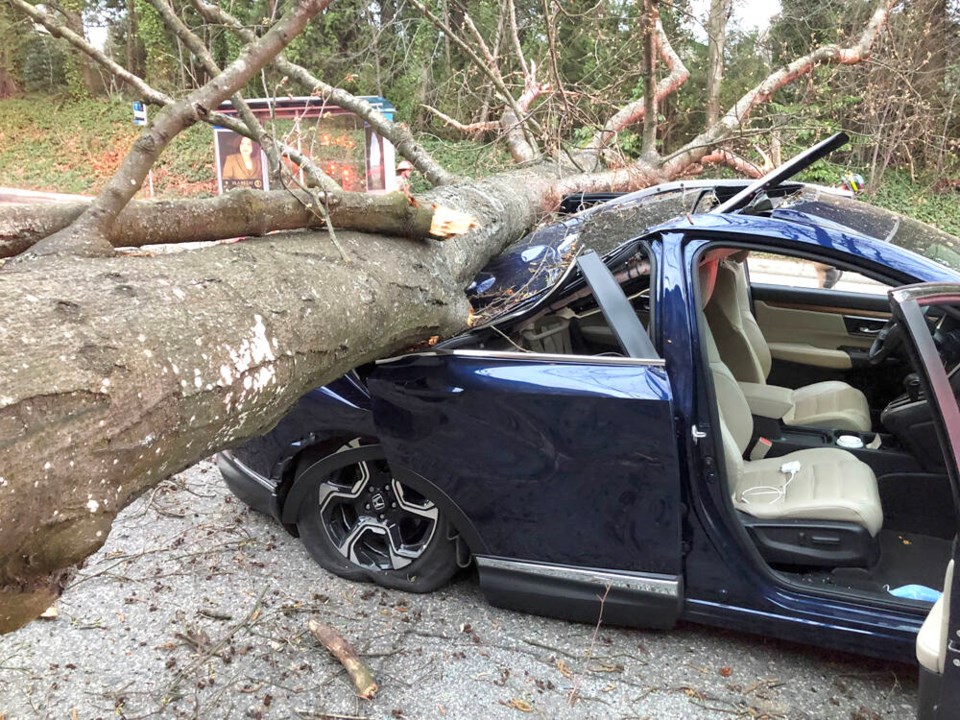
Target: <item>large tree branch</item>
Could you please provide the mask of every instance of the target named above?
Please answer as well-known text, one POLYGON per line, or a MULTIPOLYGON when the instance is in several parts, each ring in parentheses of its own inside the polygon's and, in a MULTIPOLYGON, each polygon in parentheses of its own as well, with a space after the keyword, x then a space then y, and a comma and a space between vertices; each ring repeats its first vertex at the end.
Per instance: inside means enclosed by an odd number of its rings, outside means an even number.
POLYGON ((135 143, 118 170, 94 201, 72 226, 40 242, 30 251, 36 254, 105 254, 113 251, 106 237, 117 215, 141 187, 146 175, 168 143, 184 128, 205 117, 225 99, 236 92, 257 72, 272 59, 304 28, 311 18, 327 6, 331 0, 300 0, 297 4, 260 39, 244 48, 237 59, 218 76, 177 103, 164 107, 135 143))
MULTIPOLYGON (((274 231, 326 227, 325 213, 335 228, 369 232, 415 239, 446 239, 446 235, 437 234, 437 208, 430 202, 411 203, 403 193, 376 194, 340 192, 320 196, 323 214, 311 206, 317 201, 313 195, 298 191, 262 191, 239 189, 214 198, 183 200, 135 200, 130 202, 118 216, 107 237, 113 247, 137 247, 156 244, 178 244, 221 240, 251 235, 262 236, 274 231)), ((79 217, 88 206, 88 202, 76 201, 47 205, 6 205, 0 220, 0 258, 12 257, 26 251, 41 239, 67 227, 79 217)), ((451 208, 439 208, 441 218, 450 215, 451 208)))
POLYGON ((402 349, 430 335, 450 335, 466 326, 470 310, 462 290, 488 259, 534 224, 553 177, 526 170, 461 187, 444 186, 427 193, 422 202, 454 207, 481 220, 477 230, 440 245, 368 234, 338 233, 339 241, 358 262, 344 263, 323 234, 304 231, 182 253, 132 258, 49 258, 4 270, 0 281, 0 441, 0 632, 16 627, 42 611, 56 593, 63 569, 94 551, 104 541, 115 513, 144 489, 213 452, 261 432, 276 422, 303 393, 362 363, 402 349))

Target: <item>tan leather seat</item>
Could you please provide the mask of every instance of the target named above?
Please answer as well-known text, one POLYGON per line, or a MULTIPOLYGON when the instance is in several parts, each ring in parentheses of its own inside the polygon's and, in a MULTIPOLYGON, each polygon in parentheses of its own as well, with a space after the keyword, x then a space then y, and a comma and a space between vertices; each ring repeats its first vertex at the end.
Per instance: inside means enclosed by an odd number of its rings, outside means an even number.
POLYGON ((875 475, 869 467, 847 451, 834 448, 820 448, 797 451, 781 457, 750 461, 742 458, 753 433, 753 418, 739 384, 720 358, 710 330, 706 327, 708 354, 715 387, 728 486, 735 508, 755 518, 827 520, 853 523, 867 530, 871 537, 876 537, 882 526, 882 509, 875 475), (791 463, 797 463, 796 472, 783 472, 782 468, 791 463))
POLYGON ((720 357, 738 381, 751 384, 744 387, 750 406, 756 414, 782 420, 786 424, 866 432, 871 429, 869 406, 863 393, 844 382, 834 381, 816 383, 795 389, 766 385, 772 362, 771 355, 765 339, 750 309, 745 275, 742 262, 729 258, 718 263, 712 295, 704 311, 716 341, 720 357))

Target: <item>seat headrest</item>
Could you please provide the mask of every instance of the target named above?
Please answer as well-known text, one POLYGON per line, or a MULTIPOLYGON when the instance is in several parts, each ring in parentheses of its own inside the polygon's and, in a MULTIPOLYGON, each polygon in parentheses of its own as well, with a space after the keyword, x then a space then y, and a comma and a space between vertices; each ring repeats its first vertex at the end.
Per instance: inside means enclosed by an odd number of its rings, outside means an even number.
POLYGON ((705 307, 710 300, 715 289, 718 269, 721 262, 728 260, 738 263, 744 262, 749 254, 748 250, 729 248, 712 249, 705 253, 701 260, 698 268, 701 294, 701 307, 705 307))
POLYGON ((720 260, 705 258, 700 263, 698 267, 699 274, 700 300, 701 308, 706 307, 712 297, 715 287, 717 274, 720 260))

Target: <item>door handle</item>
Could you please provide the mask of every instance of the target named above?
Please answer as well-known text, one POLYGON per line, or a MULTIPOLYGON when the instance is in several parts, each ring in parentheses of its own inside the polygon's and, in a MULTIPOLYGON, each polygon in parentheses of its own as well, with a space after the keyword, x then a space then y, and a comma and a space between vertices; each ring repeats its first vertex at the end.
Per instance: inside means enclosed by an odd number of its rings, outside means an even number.
POLYGON ((857 329, 858 333, 869 335, 875 335, 879 334, 883 327, 879 327, 874 329, 868 326, 862 326, 857 329))

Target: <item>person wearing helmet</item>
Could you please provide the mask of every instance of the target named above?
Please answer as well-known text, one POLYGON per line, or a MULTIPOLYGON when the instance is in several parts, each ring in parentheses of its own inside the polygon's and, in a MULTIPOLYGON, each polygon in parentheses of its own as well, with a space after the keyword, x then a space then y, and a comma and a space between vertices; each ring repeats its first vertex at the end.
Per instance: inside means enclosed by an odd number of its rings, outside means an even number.
POLYGON ((405 195, 411 206, 418 207, 417 201, 413 198, 411 188, 411 177, 413 169, 412 163, 405 159, 401 159, 396 166, 397 190, 405 195))
MULTIPOLYGON (((813 263, 818 277, 818 287, 825 289, 831 289, 836 285, 844 271, 830 265, 822 263, 813 263)), ((866 182, 862 175, 855 173, 846 173, 841 178, 839 187, 856 195, 862 193, 865 189, 866 182)))

